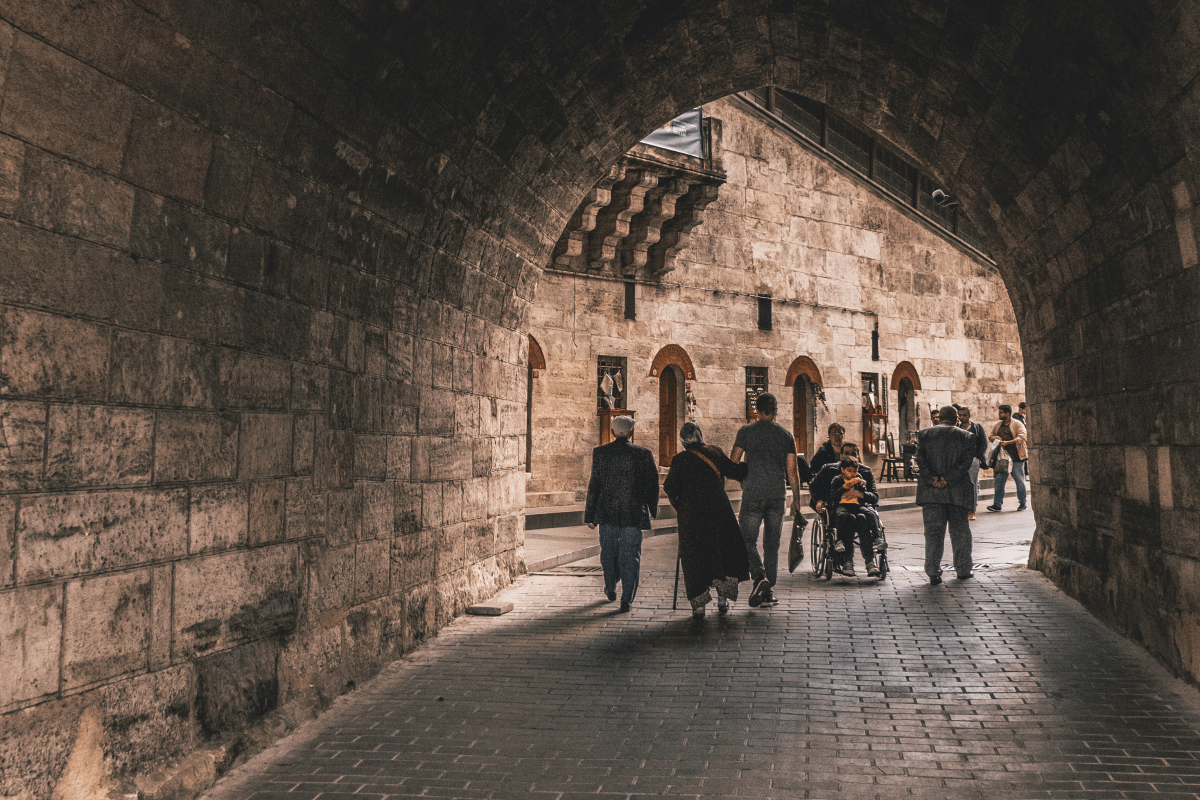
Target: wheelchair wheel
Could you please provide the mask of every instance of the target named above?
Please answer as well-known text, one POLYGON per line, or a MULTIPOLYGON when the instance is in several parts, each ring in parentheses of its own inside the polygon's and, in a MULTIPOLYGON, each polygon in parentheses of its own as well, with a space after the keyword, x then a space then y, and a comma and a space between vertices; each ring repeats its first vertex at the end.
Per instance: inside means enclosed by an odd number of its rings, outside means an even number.
POLYGON ((813 570, 819 577, 824 568, 824 563, 827 556, 825 548, 825 538, 822 517, 818 514, 812 524, 810 538, 810 557, 813 570))
POLYGON ((879 573, 878 580, 881 581, 887 578, 889 567, 886 553, 881 552, 877 556, 877 561, 879 568, 879 573))

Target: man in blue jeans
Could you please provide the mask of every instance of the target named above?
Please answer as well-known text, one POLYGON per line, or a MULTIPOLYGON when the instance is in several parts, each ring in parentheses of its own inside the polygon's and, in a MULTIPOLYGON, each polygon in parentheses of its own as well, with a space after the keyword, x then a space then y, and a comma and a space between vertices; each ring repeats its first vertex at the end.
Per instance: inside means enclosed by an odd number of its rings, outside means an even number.
MULTIPOLYGON (((1025 469, 1028 456, 1027 443, 1027 432, 1025 426, 1013 416, 1011 406, 1006 404, 998 406, 1000 420, 993 428, 989 440, 1001 440, 1011 459, 1011 473, 1015 483, 1019 512, 1027 508, 1027 490, 1025 480, 1025 469)), ((988 511, 997 512, 1002 510, 1008 474, 998 472, 995 476, 995 490, 993 504, 987 507, 988 511)))
POLYGON ((793 489, 792 510, 795 517, 801 521, 800 477, 810 478, 807 462, 797 458, 794 439, 788 431, 775 422, 778 409, 777 399, 771 394, 763 393, 756 398, 756 407, 761 419, 739 429, 729 458, 737 464, 745 454, 748 473, 742 484, 742 496, 739 521, 749 560, 753 590, 747 603, 752 607, 776 605, 777 601, 772 590, 777 578, 778 558, 786 501, 786 485, 789 480, 793 489), (760 526, 763 530, 763 553, 760 558, 757 545, 760 526))
POLYGON ((630 442, 635 421, 629 416, 617 416, 610 421, 615 441, 593 449, 592 471, 588 489, 584 520, 590 529, 600 528, 601 559, 606 597, 610 602, 616 599, 615 587, 618 580, 622 583, 620 612, 629 612, 638 587, 642 531, 651 528, 650 518, 657 514, 659 492, 658 471, 651 451, 630 442))

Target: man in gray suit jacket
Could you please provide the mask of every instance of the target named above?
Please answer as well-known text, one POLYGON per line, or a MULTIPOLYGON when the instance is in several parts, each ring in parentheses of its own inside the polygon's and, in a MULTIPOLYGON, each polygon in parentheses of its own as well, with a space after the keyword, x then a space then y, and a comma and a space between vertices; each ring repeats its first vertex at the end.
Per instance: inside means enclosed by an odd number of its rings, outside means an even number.
POLYGON ((657 515, 659 493, 658 470, 651 452, 630 442, 635 421, 629 416, 618 416, 611 419, 614 441, 593 450, 593 462, 586 503, 584 521, 591 528, 600 527, 601 562, 604 574, 605 594, 610 602, 616 599, 615 586, 618 579, 622 584, 620 612, 629 612, 638 587, 642 531, 651 528, 651 518, 657 515))
POLYGON ((974 498, 974 488, 969 476, 969 468, 975 455, 977 441, 971 433, 958 427, 956 411, 953 406, 944 406, 939 411, 939 424, 918 432, 916 460, 919 470, 916 503, 922 507, 926 548, 925 571, 934 586, 942 582, 941 562, 947 525, 949 529, 955 570, 960 580, 972 577, 972 543, 968 517, 974 498))

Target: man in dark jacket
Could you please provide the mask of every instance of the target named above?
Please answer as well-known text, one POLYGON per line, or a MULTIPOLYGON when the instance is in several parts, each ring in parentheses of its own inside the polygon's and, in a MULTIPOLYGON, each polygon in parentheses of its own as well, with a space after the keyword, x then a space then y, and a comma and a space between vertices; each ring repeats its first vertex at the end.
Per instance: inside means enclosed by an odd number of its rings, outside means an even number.
POLYGON ((835 422, 828 427, 828 439, 818 449, 809 462, 809 468, 812 474, 816 475, 823 467, 829 464, 836 464, 840 461, 845 431, 844 426, 835 422))
POLYGON ((968 514, 968 520, 974 520, 976 512, 979 494, 978 474, 982 466, 988 442, 987 434, 979 423, 971 421, 971 413, 969 408, 959 404, 955 404, 959 427, 969 432, 976 437, 976 451, 969 470, 969 474, 973 487, 974 499, 968 514))
POLYGON ((604 575, 605 593, 610 602, 616 599, 615 587, 618 580, 622 582, 621 612, 629 611, 638 587, 642 530, 651 529, 650 518, 657 514, 659 488, 657 468, 651 451, 630 442, 635 421, 629 416, 617 416, 610 421, 615 441, 593 449, 592 473, 588 489, 584 521, 591 529, 600 528, 601 559, 604 575))
POLYGON ((959 579, 972 578, 971 537, 968 516, 974 497, 974 490, 967 472, 977 450, 975 436, 957 426, 957 413, 953 406, 943 406, 939 411, 939 424, 918 432, 916 460, 919 470, 916 503, 922 507, 926 546, 925 571, 934 586, 942 582, 941 558, 943 554, 946 529, 949 528, 955 570, 959 579))

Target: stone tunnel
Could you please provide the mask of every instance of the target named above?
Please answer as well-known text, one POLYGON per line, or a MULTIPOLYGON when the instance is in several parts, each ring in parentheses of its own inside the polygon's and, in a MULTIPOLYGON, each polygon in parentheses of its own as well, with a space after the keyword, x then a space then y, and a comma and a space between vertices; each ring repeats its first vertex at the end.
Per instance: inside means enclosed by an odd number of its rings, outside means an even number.
POLYGON ((91 746, 111 775, 130 774, 247 726, 265 712, 304 698, 327 700, 364 679, 522 572, 526 320, 540 273, 581 198, 638 139, 682 110, 757 86, 774 85, 820 101, 898 146, 951 191, 988 238, 1017 316, 1036 431, 1038 514, 1030 565, 1185 678, 1200 680, 1200 288, 1196 231, 1200 184, 1200 10, 1194 2, 811 2, 807 0, 615 0, 611 3, 210 0, 0 1, 0 356, 0 795, 49 798, 71 755, 91 746))

